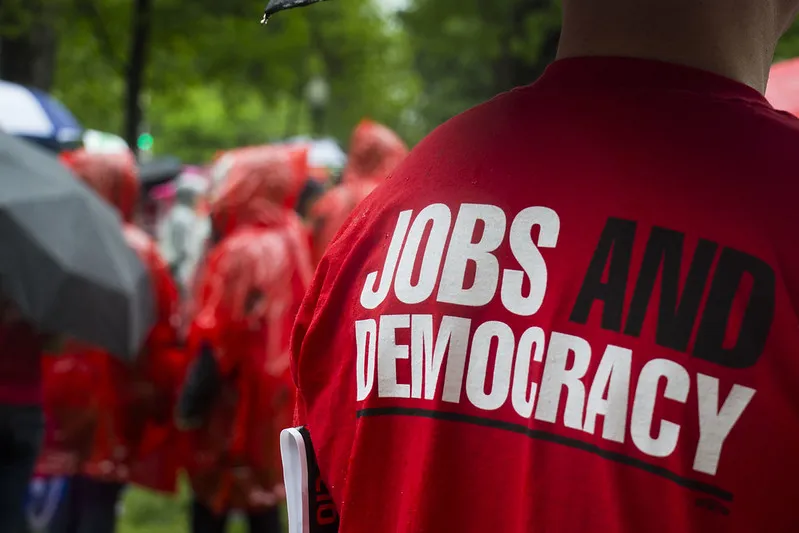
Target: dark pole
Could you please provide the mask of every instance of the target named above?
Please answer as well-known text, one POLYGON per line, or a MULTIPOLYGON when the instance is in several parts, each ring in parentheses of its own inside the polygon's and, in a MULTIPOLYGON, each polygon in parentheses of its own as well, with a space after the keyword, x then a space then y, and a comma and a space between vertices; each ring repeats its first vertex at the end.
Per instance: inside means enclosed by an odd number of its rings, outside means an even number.
POLYGON ((0 0, 0 23, 11 26, 19 26, 18 31, 0 36, 0 77, 5 80, 37 88, 49 93, 52 87, 56 56, 57 38, 53 22, 57 15, 53 6, 39 0, 29 0, 17 7, 3 7, 4 2, 0 0), (14 9, 25 12, 21 14, 34 18, 31 22, 26 24, 22 19, 13 18, 14 9))
POLYGON ((316 136, 322 136, 324 133, 324 120, 325 110, 324 105, 313 103, 310 110, 311 119, 313 134, 316 136))
POLYGON ((142 119, 141 94, 143 90, 152 20, 152 6, 153 0, 135 0, 132 22, 131 44, 126 73, 125 122, 125 139, 132 149, 136 150, 140 126, 142 119))

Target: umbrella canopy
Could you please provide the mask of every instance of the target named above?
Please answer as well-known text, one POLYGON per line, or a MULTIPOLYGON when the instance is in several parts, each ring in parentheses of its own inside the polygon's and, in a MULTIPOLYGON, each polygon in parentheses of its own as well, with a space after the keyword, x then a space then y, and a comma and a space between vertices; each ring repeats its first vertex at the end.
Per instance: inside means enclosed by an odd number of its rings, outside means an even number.
POLYGON ((325 0, 270 0, 263 15, 262 23, 265 24, 271 16, 278 12, 288 9, 310 5, 325 0))
POLYGON ((135 252, 128 245, 121 231, 121 221, 113 209, 69 173, 56 158, 36 147, 0 132, 0 173, 3 177, 0 198, 0 283, 2 293, 15 302, 25 317, 45 331, 69 334, 78 339, 101 347, 122 358, 131 359, 136 356, 154 322, 154 296, 148 273, 135 252))
POLYGON ((10 134, 19 137, 24 137, 57 152, 64 147, 74 147, 81 142, 83 128, 71 113, 59 102, 51 96, 39 90, 0 80, 0 128, 10 134))
POLYGON ((201 167, 187 166, 175 180, 153 187, 149 192, 149 196, 155 201, 170 205, 178 198, 182 195, 196 197, 204 195, 210 189, 210 180, 204 173, 201 167))
POLYGON ((87 152, 91 153, 120 154, 129 153, 130 149, 126 141, 117 135, 110 133, 91 129, 85 131, 83 135, 83 145, 87 152))
POLYGON ((799 59, 793 59, 773 65, 770 74, 766 96, 770 103, 776 108, 780 110, 789 112, 799 117, 799 59))
POLYGON ((296 143, 298 144, 305 143, 309 145, 308 164, 312 167, 322 167, 334 169, 340 169, 347 165, 347 155, 335 140, 331 138, 314 139, 304 136, 298 136, 288 139, 289 144, 296 143))
POLYGON ((139 178, 143 187, 147 189, 164 183, 172 180, 179 176, 183 170, 183 164, 179 158, 171 156, 165 156, 160 158, 141 164, 139 170, 139 178))

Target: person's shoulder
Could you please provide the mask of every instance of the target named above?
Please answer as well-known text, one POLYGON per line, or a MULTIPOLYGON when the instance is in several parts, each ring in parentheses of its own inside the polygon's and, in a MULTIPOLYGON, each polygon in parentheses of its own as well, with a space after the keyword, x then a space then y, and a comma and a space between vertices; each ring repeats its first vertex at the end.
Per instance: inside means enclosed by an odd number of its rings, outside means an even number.
POLYGON ((347 204, 351 203, 351 187, 346 183, 341 183, 327 190, 314 205, 311 212, 315 216, 323 216, 339 210, 347 204))
POLYGON ((128 244, 139 256, 143 260, 150 270, 151 274, 162 269, 168 269, 168 263, 157 241, 149 234, 139 227, 132 224, 126 224, 123 229, 125 238, 128 244))
POLYGON ((156 256, 160 258, 160 251, 156 242, 149 234, 139 227, 133 224, 124 224, 123 229, 123 234, 128 245, 141 256, 156 256))
POLYGON ((799 123, 799 119, 790 113, 763 106, 762 108, 753 110, 753 114, 768 135, 768 139, 780 144, 784 143, 790 145, 791 149, 788 155, 799 157, 799 123))
POLYGON ((799 181, 787 179, 788 173, 794 173, 799 166, 799 119, 791 114, 763 105, 753 106, 739 112, 740 120, 736 122, 737 144, 742 148, 735 157, 757 162, 762 168, 761 182, 786 192, 799 192, 799 181))
POLYGON ((281 232, 289 228, 283 226, 278 227, 243 226, 237 229, 218 244, 218 247, 221 253, 228 253, 235 252, 240 253, 250 251, 260 247, 267 243, 273 243, 278 244, 282 242, 281 237, 281 232))
POLYGON ((133 224, 123 224, 123 232, 127 240, 135 245, 149 245, 155 241, 141 228, 133 224))
POLYGON ((437 151, 449 147, 455 149, 468 145, 473 145, 494 136, 503 129, 520 104, 520 100, 526 88, 520 87, 500 94, 457 115, 437 127, 418 144, 411 152, 406 161, 415 159, 425 155, 431 150, 437 151))
POLYGON ((237 230, 219 242, 209 251, 206 262, 210 271, 228 281, 232 283, 237 283, 252 276, 262 276, 269 272, 268 277, 273 277, 288 268, 290 255, 287 240, 279 228, 245 227, 237 230))

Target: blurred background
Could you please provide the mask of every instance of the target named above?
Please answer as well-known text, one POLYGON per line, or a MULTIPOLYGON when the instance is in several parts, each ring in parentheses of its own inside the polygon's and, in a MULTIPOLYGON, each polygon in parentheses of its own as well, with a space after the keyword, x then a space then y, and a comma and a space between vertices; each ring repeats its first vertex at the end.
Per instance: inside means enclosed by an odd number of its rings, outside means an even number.
MULTIPOLYGON (((243 146, 277 142, 300 136, 335 140, 345 153, 353 127, 365 116, 388 125, 411 146, 439 124, 458 113, 511 87, 533 82, 554 57, 559 37, 559 0, 334 0, 306 10, 289 11, 273 18, 265 27, 258 23, 267 0, 0 0, 0 79, 42 91, 60 101, 87 131, 82 142, 112 147, 124 142, 137 149, 143 162, 171 156, 187 164, 205 165, 221 152, 243 146)), ((176 499, 130 489, 122 507, 121 533, 178 533, 186 530, 185 489, 176 499)), ((797 24, 780 44, 777 61, 799 56, 799 28, 797 24)))
MULTIPOLYGON (((345 143, 356 121, 365 115, 391 126, 411 145, 449 117, 508 88, 533 81, 554 56, 558 38, 559 0, 338 0, 321 4, 312 9, 286 12, 263 27, 258 22, 266 0, 0 0, 0 78, 41 89, 60 99, 85 127, 117 134, 148 152, 174 154, 187 162, 203 163, 219 150, 306 134, 334 137, 345 143)), ((799 25, 777 51, 779 60, 799 55, 799 25)))

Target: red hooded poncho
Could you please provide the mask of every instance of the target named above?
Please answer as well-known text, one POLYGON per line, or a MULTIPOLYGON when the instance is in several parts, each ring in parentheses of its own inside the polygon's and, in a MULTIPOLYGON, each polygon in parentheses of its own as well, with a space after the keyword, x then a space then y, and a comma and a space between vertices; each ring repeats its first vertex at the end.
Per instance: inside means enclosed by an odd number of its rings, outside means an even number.
POLYGON ((288 354, 291 327, 311 277, 310 260, 300 221, 284 202, 292 188, 297 170, 291 153, 277 148, 254 158, 248 158, 235 164, 211 203, 211 217, 219 243, 210 250, 204 270, 198 279, 194 318, 189 335, 189 352, 196 354, 205 342, 211 346, 223 380, 223 390, 216 398, 211 414, 202 427, 192 433, 192 451, 188 468, 193 488, 198 499, 218 512, 232 508, 247 508, 273 505, 281 495, 282 479, 278 442, 280 430, 290 425, 294 400, 293 387, 289 373, 288 354))
POLYGON ((177 433, 171 417, 177 390, 186 366, 185 355, 177 347, 177 317, 178 293, 167 266, 151 238, 131 224, 138 196, 138 184, 133 157, 128 155, 101 155, 78 151, 63 157, 66 163, 81 180, 118 209, 125 223, 123 230, 127 242, 138 254, 149 271, 156 295, 157 321, 146 342, 142 353, 134 364, 126 364, 100 349, 72 342, 63 356, 46 360, 44 368, 45 390, 45 408, 51 424, 38 470, 45 474, 69 474, 79 472, 109 481, 133 481, 157 490, 171 491, 175 489, 178 466, 177 433))
POLYGON ((348 164, 344 172, 342 184, 330 190, 316 203, 311 212, 312 252, 314 264, 318 264, 330 243, 356 206, 374 190, 406 157, 408 149, 401 139, 389 128, 369 120, 363 120, 356 128, 352 136, 348 164))
POLYGON ((240 174, 244 164, 256 172, 267 167, 277 160, 284 161, 281 170, 272 170, 277 173, 274 178, 275 182, 280 181, 281 185, 279 196, 274 197, 276 203, 289 209, 293 209, 306 181, 311 177, 312 170, 308 165, 308 157, 309 147, 304 144, 294 144, 292 145, 259 145, 239 148, 218 154, 211 171, 214 184, 212 193, 218 198, 226 184, 234 174, 240 174))

